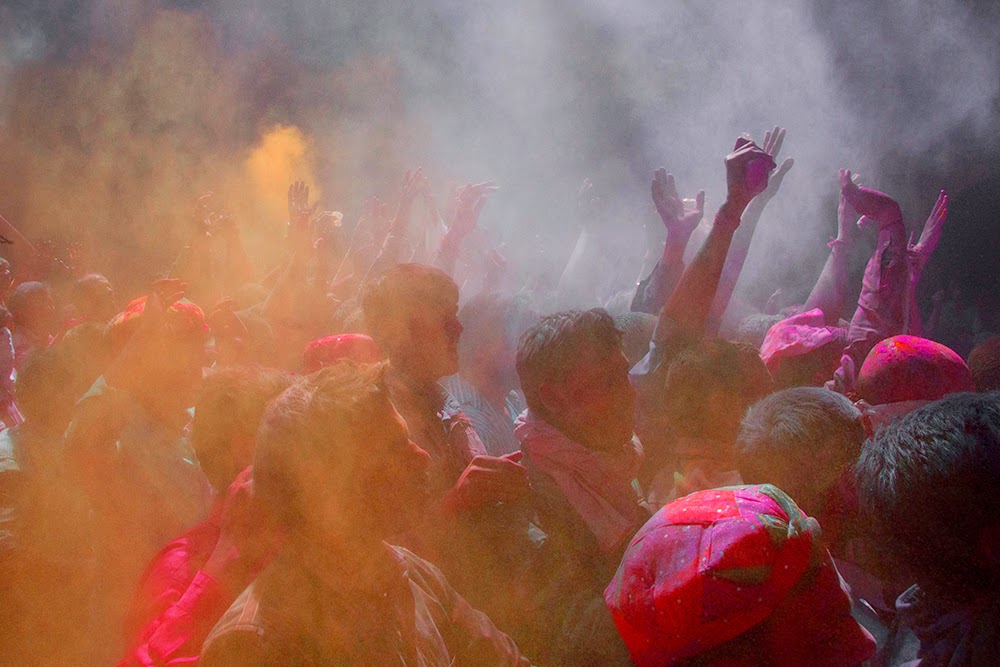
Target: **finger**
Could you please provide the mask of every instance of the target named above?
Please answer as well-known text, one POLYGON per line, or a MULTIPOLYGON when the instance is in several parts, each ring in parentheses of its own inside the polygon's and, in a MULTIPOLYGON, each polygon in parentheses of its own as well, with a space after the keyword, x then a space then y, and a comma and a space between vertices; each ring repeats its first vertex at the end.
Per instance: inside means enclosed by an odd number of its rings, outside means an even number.
POLYGON ((518 463, 522 460, 523 452, 519 450, 508 454, 507 454, 499 458, 518 463))
POLYGON ((785 136, 785 129, 775 126, 776 133, 776 137, 773 138, 772 150, 767 151, 773 158, 777 157, 782 147, 785 136))
POLYGON ((668 173, 666 176, 665 187, 665 194, 669 197, 673 199, 679 198, 678 197, 675 181, 673 174, 668 173))
POLYGON ((695 203, 695 210, 700 213, 704 213, 705 195, 705 190, 701 190, 696 194, 695 203))
POLYGON ((784 177, 794 164, 794 158, 789 157, 784 160, 776 172, 775 177, 779 179, 784 177))
POLYGON ((770 153, 770 149, 772 144, 772 131, 768 129, 765 133, 762 145, 764 151, 770 153))

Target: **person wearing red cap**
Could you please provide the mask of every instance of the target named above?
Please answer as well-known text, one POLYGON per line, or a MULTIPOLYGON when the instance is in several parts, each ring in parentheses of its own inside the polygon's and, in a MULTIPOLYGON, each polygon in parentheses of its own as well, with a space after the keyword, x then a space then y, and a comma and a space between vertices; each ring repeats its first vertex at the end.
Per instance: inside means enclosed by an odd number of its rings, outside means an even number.
POLYGON ((207 516, 211 502, 211 488, 184 433, 202 376, 208 332, 201 310, 193 304, 178 301, 177 284, 160 284, 157 289, 165 290, 165 299, 155 294, 134 301, 108 325, 106 334, 117 357, 76 405, 65 439, 67 463, 73 479, 80 484, 94 511, 100 591, 99 616, 108 626, 95 629, 110 662, 125 648, 121 628, 127 602, 147 561, 170 540, 207 516))
POLYGON ((653 516, 632 540, 611 583, 605 589, 604 600, 635 664, 641 667, 664 667, 677 664, 722 665, 859 665, 875 653, 875 639, 850 616, 850 599, 827 550, 821 546, 819 524, 801 511, 789 497, 772 485, 730 487, 697 492, 668 504, 653 516))
POLYGON ((267 404, 291 384, 293 377, 280 371, 251 367, 229 367, 207 377, 195 408, 190 437, 201 467, 217 492, 209 518, 172 540, 149 564, 134 595, 125 628, 131 638, 126 656, 119 662, 120 667, 157 666, 188 664, 195 660, 209 631, 260 569, 274 540, 260 504, 252 498, 252 463, 258 422, 267 404))
POLYGON ((308 343, 303 354, 303 373, 310 374, 343 359, 350 359, 358 363, 377 363, 383 359, 378 347, 368 335, 354 333, 347 333, 319 338, 308 343))
POLYGON ((958 354, 940 343, 915 336, 901 335, 882 340, 872 348, 859 371, 857 381, 857 394, 870 432, 907 413, 930 402, 952 393, 975 391, 975 383, 968 367, 958 354))

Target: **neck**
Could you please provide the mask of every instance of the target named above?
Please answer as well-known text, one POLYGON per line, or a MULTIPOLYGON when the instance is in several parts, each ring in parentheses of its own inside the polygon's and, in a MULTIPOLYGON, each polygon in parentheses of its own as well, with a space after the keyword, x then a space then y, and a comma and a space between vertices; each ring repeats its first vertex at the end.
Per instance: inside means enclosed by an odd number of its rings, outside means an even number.
POLYGON ((439 378, 435 377, 429 377, 428 373, 424 372, 422 368, 415 367, 407 363, 409 356, 404 354, 395 356, 391 360, 391 364, 403 381, 409 386, 414 389, 428 391, 436 387, 439 378))

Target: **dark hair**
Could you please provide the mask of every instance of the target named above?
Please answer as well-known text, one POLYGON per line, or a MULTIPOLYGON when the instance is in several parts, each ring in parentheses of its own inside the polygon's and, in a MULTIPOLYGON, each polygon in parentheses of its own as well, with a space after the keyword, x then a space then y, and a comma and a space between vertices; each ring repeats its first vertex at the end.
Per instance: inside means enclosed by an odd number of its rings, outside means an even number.
POLYGON ((742 421, 736 441, 737 465, 744 482, 750 484, 765 483, 782 484, 782 479, 771 479, 772 471, 778 468, 789 470, 808 467, 817 459, 817 447, 834 447, 845 458, 856 461, 866 435, 859 410, 847 397, 823 388, 809 387, 797 387, 777 392, 764 398, 749 408, 742 421))
POLYGON ((51 296, 51 292, 48 286, 44 282, 31 281, 20 283, 11 293, 7 299, 6 305, 12 316, 14 323, 24 323, 23 319, 26 315, 25 311, 33 301, 43 295, 47 295, 51 296))
POLYGON ((205 379, 196 406, 192 423, 191 442, 203 471, 210 482, 217 491, 223 494, 239 473, 232 458, 232 442, 234 438, 253 439, 265 408, 269 402, 291 385, 293 377, 279 370, 254 367, 231 367, 214 372, 205 379))
POLYGON ((297 528, 309 510, 303 504, 301 493, 303 481, 318 474, 326 478, 331 493, 340 492, 354 472, 358 458, 365 453, 365 434, 373 419, 382 418, 391 404, 384 380, 387 363, 359 365, 346 360, 324 368, 292 385, 267 406, 261 419, 254 462, 254 491, 264 504, 275 509, 279 523, 286 528, 297 528))
POLYGON ((1000 572, 980 558, 979 541, 983 529, 997 524, 996 508, 1000 506, 1000 393, 981 394, 955 394, 918 409, 884 428, 865 444, 856 470, 861 508, 872 531, 873 542, 924 589, 934 595, 966 600, 978 591, 994 589, 1000 581, 1000 572))
POLYGON ((993 336, 978 344, 970 353, 968 359, 968 365, 973 377, 977 392, 985 392, 1000 389, 1000 336, 993 336))
POLYGON ((396 336, 402 326, 419 310, 430 302, 441 302, 458 303, 459 291, 453 279, 445 272, 435 267, 412 263, 397 265, 389 269, 365 288, 362 298, 362 307, 366 332, 381 346, 396 336))
POLYGON ((783 315, 775 314, 754 313, 743 318, 737 328, 734 338, 735 341, 749 344, 759 349, 763 343, 767 334, 771 327, 784 319, 783 315))
POLYGON ((748 345, 720 340, 703 340, 679 353, 672 362, 667 372, 664 388, 664 411, 671 427, 677 435, 709 439, 731 444, 737 434, 740 420, 747 407, 771 391, 773 383, 756 349, 748 345), (738 398, 739 407, 731 413, 717 408, 705 400, 708 395, 724 393, 738 398))
POLYGON ((561 382, 572 368, 587 345, 591 345, 599 353, 621 350, 621 332, 617 329, 611 316, 600 307, 585 311, 576 310, 557 313, 544 317, 521 336, 518 346, 516 368, 528 407, 537 412, 545 414, 538 395, 541 385, 547 382, 561 382))

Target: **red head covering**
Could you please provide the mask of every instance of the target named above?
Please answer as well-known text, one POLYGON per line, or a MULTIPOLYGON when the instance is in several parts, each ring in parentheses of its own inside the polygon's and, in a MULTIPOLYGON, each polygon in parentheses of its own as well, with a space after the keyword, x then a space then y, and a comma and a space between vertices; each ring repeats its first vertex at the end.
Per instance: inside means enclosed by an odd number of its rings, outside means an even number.
MULTIPOLYGON (((178 340, 206 341, 210 333, 202 311, 196 304, 178 300, 165 311, 165 323, 168 331, 178 340)), ((143 296, 130 302, 123 311, 116 315, 107 325, 107 331, 112 348, 116 353, 122 349, 139 325, 139 316, 143 313, 147 297, 143 296)))
POLYGON ((843 328, 826 326, 823 312, 819 308, 797 314, 775 323, 768 331, 760 349, 760 357, 772 375, 777 374, 782 360, 807 354, 829 343, 844 337, 843 328))
POLYGON ((349 359, 359 363, 376 363, 384 359, 375 343, 370 337, 363 334, 343 334, 317 339, 307 344, 303 357, 303 369, 305 373, 312 373, 343 359, 349 359))
POLYGON ((952 393, 976 390, 970 370, 962 358, 949 348, 931 340, 909 335, 899 335, 880 341, 870 352, 865 360, 858 377, 858 393, 860 398, 873 405, 923 400, 932 401, 952 393))
POLYGON ((721 488, 694 493, 662 507, 633 538, 614 578, 605 591, 605 601, 636 666, 663 667, 728 646, 750 630, 756 630, 753 643, 740 652, 741 664, 858 664, 875 652, 873 637, 850 617, 850 601, 827 551, 819 543, 819 526, 774 486, 762 485, 721 488))

